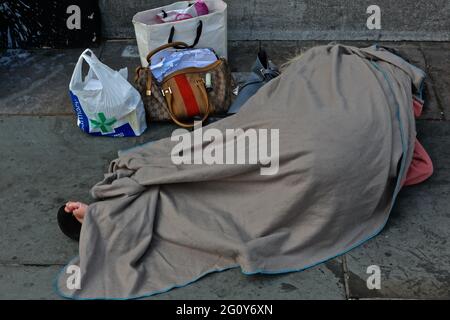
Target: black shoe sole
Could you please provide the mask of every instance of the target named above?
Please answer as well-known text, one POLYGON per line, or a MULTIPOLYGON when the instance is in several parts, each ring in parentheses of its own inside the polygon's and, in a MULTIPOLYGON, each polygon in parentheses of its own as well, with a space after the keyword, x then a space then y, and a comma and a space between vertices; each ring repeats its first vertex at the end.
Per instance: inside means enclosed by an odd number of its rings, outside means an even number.
POLYGON ((82 224, 76 219, 74 215, 65 211, 65 206, 62 206, 59 210, 57 215, 57 219, 59 227, 64 234, 68 237, 76 241, 79 241, 81 230, 81 228, 82 224))

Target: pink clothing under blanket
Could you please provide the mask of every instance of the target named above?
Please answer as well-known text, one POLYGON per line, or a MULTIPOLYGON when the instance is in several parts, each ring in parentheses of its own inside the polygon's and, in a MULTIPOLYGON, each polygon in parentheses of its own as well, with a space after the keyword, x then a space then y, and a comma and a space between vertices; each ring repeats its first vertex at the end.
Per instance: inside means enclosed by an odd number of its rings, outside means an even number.
MULTIPOLYGON (((430 177, 433 173, 433 165, 430 157, 420 142, 416 138, 413 159, 407 173, 406 179, 403 182, 403 186, 408 186, 418 184, 424 181, 430 177)), ((413 98, 413 104, 414 114, 417 119, 421 115, 423 107, 423 102, 418 100, 419 99, 413 98)))

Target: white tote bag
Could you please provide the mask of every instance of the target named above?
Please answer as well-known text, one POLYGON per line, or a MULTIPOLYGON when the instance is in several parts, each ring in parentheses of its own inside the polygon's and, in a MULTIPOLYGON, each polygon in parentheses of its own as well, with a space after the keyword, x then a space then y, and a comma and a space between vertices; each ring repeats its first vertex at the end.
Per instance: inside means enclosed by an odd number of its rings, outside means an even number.
POLYGON ((188 1, 182 1, 174 3, 170 5, 157 8, 137 13, 133 18, 133 22, 142 66, 146 67, 148 64, 146 57, 149 52, 169 42, 181 41, 198 48, 212 48, 216 52, 218 56, 227 58, 227 4, 221 0, 204 0, 209 10, 209 14, 175 22, 159 23, 156 16, 163 11, 178 10, 187 8, 192 2, 188 1))

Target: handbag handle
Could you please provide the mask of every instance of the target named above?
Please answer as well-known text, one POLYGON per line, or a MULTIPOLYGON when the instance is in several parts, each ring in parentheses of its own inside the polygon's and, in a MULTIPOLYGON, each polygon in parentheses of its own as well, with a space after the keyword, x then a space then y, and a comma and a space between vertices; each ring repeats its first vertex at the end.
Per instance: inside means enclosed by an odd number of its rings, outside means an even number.
POLYGON ((150 67, 151 63, 151 58, 157 53, 168 48, 172 48, 170 47, 181 49, 186 49, 190 47, 185 43, 183 42, 172 42, 167 44, 166 44, 159 47, 153 50, 148 54, 146 58, 149 65, 150 67))
MULTIPOLYGON (((170 93, 170 98, 166 99, 167 103, 167 109, 169 113, 170 116, 174 122, 175 123, 181 127, 186 128, 190 128, 194 127, 195 123, 187 123, 183 122, 176 117, 173 112, 172 101, 172 96, 170 93)), ((204 100, 207 104, 206 108, 207 108, 205 113, 203 117, 200 121, 203 122, 209 117, 210 113, 210 104, 209 99, 206 93, 206 91, 202 90, 201 91, 204 100)), ((200 86, 200 83, 197 82, 197 85, 200 86)))
POLYGON ((152 95, 151 94, 152 76, 150 71, 151 59, 155 54, 167 48, 180 46, 184 48, 188 48, 187 44, 183 42, 176 42, 172 43, 169 43, 161 46, 153 50, 148 54, 146 58, 148 63, 148 67, 142 67, 140 66, 136 68, 135 75, 135 82, 136 84, 138 80, 140 75, 141 70, 145 70, 147 75, 146 88, 146 95, 148 96, 152 95))
MULTIPOLYGON (((198 43, 202 34, 203 28, 203 24, 202 20, 199 20, 199 22, 196 33, 196 37, 192 45, 188 46, 188 48, 194 48, 198 43)), ((175 26, 172 26, 168 40, 168 43, 172 43, 175 33, 175 26)), ((179 47, 174 47, 177 49, 182 49, 179 47)))

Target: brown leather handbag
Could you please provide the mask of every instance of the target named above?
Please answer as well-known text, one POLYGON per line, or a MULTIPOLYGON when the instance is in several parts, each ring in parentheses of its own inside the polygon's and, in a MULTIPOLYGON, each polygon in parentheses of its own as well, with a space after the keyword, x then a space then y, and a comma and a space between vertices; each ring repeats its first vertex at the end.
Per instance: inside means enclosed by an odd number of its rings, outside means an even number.
POLYGON ((179 126, 187 128, 193 127, 193 123, 192 119, 197 118, 202 121, 206 120, 210 115, 220 115, 226 113, 232 101, 232 92, 234 85, 234 81, 227 63, 226 59, 220 59, 208 66, 203 68, 184 68, 166 76, 159 84, 152 74, 150 68, 152 56, 162 50, 172 47, 183 50, 188 50, 189 46, 182 42, 174 42, 162 46, 149 53, 147 57, 149 67, 137 67, 135 81, 138 89, 141 94, 147 114, 147 121, 163 121, 172 120, 179 126))

